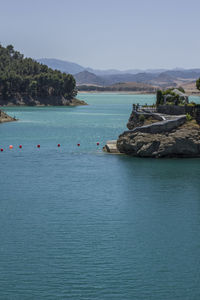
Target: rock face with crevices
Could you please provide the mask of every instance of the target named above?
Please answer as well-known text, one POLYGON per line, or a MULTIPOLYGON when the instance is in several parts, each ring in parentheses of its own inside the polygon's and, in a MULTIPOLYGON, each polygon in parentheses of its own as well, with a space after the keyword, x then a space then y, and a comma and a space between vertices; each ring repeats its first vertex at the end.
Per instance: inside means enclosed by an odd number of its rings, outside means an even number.
POLYGON ((169 120, 165 120, 148 125, 137 127, 130 131, 125 131, 124 134, 128 134, 131 132, 139 132, 156 134, 157 133, 169 132, 185 123, 186 121, 186 116, 179 116, 181 117, 176 117, 173 119, 169 120))
POLYGON ((122 153, 140 157, 200 157, 200 127, 195 121, 187 122, 185 115, 179 116, 159 114, 154 113, 154 114, 143 113, 143 115, 146 120, 151 117, 156 118, 158 121, 148 125, 145 125, 139 122, 141 113, 133 110, 129 119, 127 126, 130 130, 125 132, 120 135, 117 141, 117 148, 121 154, 122 153))
POLYGON ((120 135, 117 141, 117 147, 120 152, 123 153, 135 156, 144 157, 200 157, 200 127, 196 123, 193 127, 189 122, 169 132, 158 133, 156 134, 141 132, 131 132, 120 135))
POLYGON ((117 147, 121 153, 131 154, 131 155, 143 157, 160 157, 183 156, 185 157, 190 156, 200 156, 200 130, 194 129, 192 130, 184 128, 180 128, 170 133, 156 134, 140 133, 142 132, 131 133, 127 135, 122 134, 119 138, 117 142, 117 147))
POLYGON ((127 128, 130 130, 131 130, 137 127, 143 126, 143 122, 142 122, 140 117, 142 116, 147 120, 151 118, 158 121, 163 121, 163 119, 159 114, 153 113, 148 113, 144 111, 143 112, 135 111, 134 108, 130 116, 127 124, 127 128))

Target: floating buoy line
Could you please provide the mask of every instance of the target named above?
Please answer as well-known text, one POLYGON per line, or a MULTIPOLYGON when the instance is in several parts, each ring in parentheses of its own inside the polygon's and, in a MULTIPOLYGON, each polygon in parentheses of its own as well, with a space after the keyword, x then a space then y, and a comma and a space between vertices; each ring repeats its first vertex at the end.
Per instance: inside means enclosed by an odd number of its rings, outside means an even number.
MULTIPOLYGON (((8 148, 9 150, 13 150, 14 148, 14 146, 13 145, 9 145, 8 148)), ((24 148, 23 147, 21 144, 17 147, 20 149, 24 148)), ((41 146, 40 144, 37 144, 36 147, 37 148, 39 149, 41 146)), ((5 149, 4 148, 0 148, 0 152, 3 152, 5 149)), ((82 145, 79 143, 77 143, 77 147, 80 147, 82 145)), ((58 148, 62 146, 61 145, 60 143, 58 144, 57 145, 58 148)), ((96 142, 96 145, 98 146, 101 144, 98 142, 96 142)))

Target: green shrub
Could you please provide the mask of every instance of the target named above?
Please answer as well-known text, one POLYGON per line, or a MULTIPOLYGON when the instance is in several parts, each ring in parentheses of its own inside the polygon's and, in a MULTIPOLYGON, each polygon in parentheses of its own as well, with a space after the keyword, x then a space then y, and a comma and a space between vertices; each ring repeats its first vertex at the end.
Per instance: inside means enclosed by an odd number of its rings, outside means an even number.
POLYGON ((156 97, 156 106, 162 105, 164 103, 164 99, 163 94, 161 90, 157 90, 156 97))
MULTIPOLYGON (((167 89, 162 91, 160 90, 157 91, 156 100, 156 106, 163 104, 165 98, 168 104, 171 103, 173 103, 175 105, 185 104, 184 98, 180 96, 174 92, 174 88, 169 88, 167 89)), ((184 92, 184 89, 181 87, 177 88, 179 91, 184 92)))
POLYGON ((180 86, 181 87, 176 88, 183 93, 185 93, 185 92, 184 88, 180 86))
POLYGON ((186 119, 187 121, 191 121, 192 120, 192 116, 188 113, 186 115, 186 119))
POLYGON ((200 91, 200 78, 196 81, 196 85, 197 89, 199 89, 200 91))
POLYGON ((196 106, 196 103, 195 102, 191 102, 186 105, 188 106, 196 106))
POLYGON ((140 122, 144 122, 145 118, 146 117, 142 114, 140 115, 139 116, 139 120, 140 122))
POLYGON ((155 108, 157 106, 154 104, 150 105, 146 104, 141 106, 144 108, 155 108))
POLYGON ((167 89, 163 91, 162 92, 163 95, 170 95, 168 94, 172 95, 175 95, 175 93, 174 93, 172 88, 168 88, 170 89, 167 89))

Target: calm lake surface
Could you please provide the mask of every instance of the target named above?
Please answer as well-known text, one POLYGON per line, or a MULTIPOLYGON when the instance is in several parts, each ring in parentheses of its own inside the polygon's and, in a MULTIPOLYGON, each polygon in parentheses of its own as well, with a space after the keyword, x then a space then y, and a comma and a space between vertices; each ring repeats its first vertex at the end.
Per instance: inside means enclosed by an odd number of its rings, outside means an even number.
MULTIPOLYGON (((0 155, 0 299, 18 299, 131 300, 200 300, 200 159, 142 159, 104 153, 100 150, 107 140, 114 139, 125 130, 133 103, 151 103, 156 100, 152 95, 95 94, 80 94, 79 98, 87 101, 90 105, 71 108, 67 107, 51 107, 41 108, 29 107, 6 108, 7 113, 20 119, 18 122, 0 124, 0 147, 5 149, 0 155), (13 150, 7 149, 10 144, 14 146, 13 150), (41 148, 37 150, 36 144, 40 144, 41 148), (19 144, 23 145, 22 149, 18 148, 19 144), (61 147, 56 147, 59 142, 61 147)), ((191 100, 199 101, 196 97, 191 100)))

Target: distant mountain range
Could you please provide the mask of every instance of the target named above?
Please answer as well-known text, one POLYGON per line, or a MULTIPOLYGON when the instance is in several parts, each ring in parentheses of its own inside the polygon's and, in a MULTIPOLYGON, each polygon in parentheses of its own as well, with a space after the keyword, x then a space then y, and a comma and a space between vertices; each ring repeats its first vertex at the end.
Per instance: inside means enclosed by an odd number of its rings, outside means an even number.
POLYGON ((38 62, 46 65, 51 68, 55 70, 56 69, 66 73, 69 73, 73 75, 77 73, 81 72, 85 70, 86 69, 78 64, 72 62, 64 61, 58 59, 40 58, 42 59, 37 59, 38 62))
POLYGON ((87 71, 83 71, 81 72, 74 75, 74 76, 76 80, 77 84, 90 84, 94 85, 103 86, 108 85, 108 80, 104 79, 104 77, 97 76, 96 74, 87 71))
POLYGON ((110 86, 117 83, 125 83, 129 82, 136 83, 141 83, 151 85, 155 87, 161 87, 178 86, 193 82, 200 77, 200 69, 175 69, 171 70, 161 69, 148 69, 144 71, 137 69, 131 69, 126 71, 114 70, 98 70, 90 68, 86 68, 78 64, 70 62, 54 59, 43 58, 36 61, 45 64, 49 67, 53 69, 57 69, 63 72, 73 74, 75 78, 78 85, 87 85, 106 86, 110 86))
POLYGON ((52 58, 39 58, 41 59, 37 59, 37 61, 43 64, 45 64, 49 67, 53 69, 57 69, 63 72, 69 73, 73 75, 83 71, 87 71, 94 74, 98 76, 110 75, 123 74, 135 74, 144 72, 147 73, 160 73, 166 71, 166 69, 146 69, 148 70, 135 69, 123 70, 125 71, 115 69, 101 70, 95 69, 88 67, 84 67, 76 63, 61 60, 52 58))
POLYGON ((84 71, 74 75, 78 85, 85 85, 83 84, 91 85, 104 86, 108 86, 119 83, 126 83, 130 82, 148 84, 157 87, 161 87, 166 88, 164 87, 180 86, 186 83, 197 81, 195 80, 200 77, 200 68, 195 70, 173 71, 167 71, 160 73, 149 73, 127 74, 118 74, 99 76, 87 71, 84 71))

